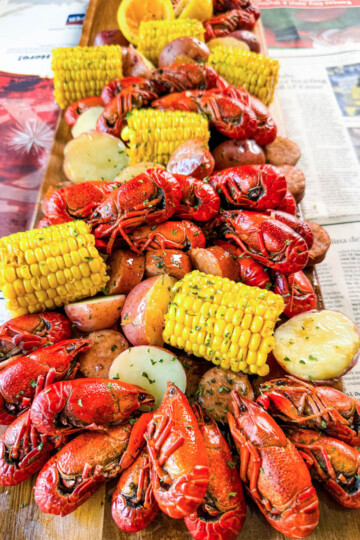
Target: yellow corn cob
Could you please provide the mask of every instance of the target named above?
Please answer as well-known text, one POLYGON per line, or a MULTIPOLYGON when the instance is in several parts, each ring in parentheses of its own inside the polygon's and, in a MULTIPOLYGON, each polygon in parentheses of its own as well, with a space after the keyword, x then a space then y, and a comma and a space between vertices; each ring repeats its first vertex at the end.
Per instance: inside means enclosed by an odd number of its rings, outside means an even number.
POLYGON ((141 109, 133 111, 127 115, 127 126, 122 130, 121 137, 124 141, 128 141, 129 145, 128 152, 131 164, 150 161, 160 164, 166 165, 173 151, 182 143, 191 138, 197 138, 203 141, 207 146, 209 138, 208 120, 200 114, 192 112, 174 111, 160 111, 152 109, 141 109))
POLYGON ((114 45, 106 46, 57 48, 52 51, 52 61, 51 66, 54 73, 54 91, 55 99, 59 106, 63 108, 80 99, 92 96, 99 96, 104 86, 111 81, 118 78, 122 78, 122 51, 120 46, 114 45))
POLYGON ((284 308, 283 298, 273 292, 239 283, 220 277, 194 271, 176 283, 173 289, 173 298, 165 318, 165 326, 162 337, 166 343, 208 360, 226 369, 264 376, 270 371, 266 362, 268 354, 274 347, 273 331, 277 320, 284 308))
POLYGON ((42 311, 55 308, 82 298, 94 295, 103 288, 108 280, 105 263, 95 247, 95 238, 90 232, 90 226, 81 220, 19 233, 0 239, 0 286, 6 300, 6 306, 15 316, 42 311))
POLYGON ((139 34, 138 51, 148 58, 152 63, 157 64, 160 53, 165 46, 170 42, 180 37, 187 36, 193 37, 203 41, 205 32, 204 28, 201 22, 195 19, 176 19, 178 20, 144 21, 140 22, 139 34))
POLYGON ((272 102, 274 93, 278 80, 279 66, 279 62, 275 59, 251 52, 228 46, 217 46, 211 50, 208 62, 216 71, 230 83, 234 85, 244 87, 254 96, 261 100, 266 106, 272 102))

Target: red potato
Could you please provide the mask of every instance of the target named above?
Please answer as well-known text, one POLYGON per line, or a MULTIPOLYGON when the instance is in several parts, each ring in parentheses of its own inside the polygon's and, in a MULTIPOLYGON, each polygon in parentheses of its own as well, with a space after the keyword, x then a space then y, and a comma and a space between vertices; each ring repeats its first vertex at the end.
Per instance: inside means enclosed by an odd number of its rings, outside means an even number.
POLYGON ((145 280, 138 284, 129 294, 126 299, 122 312, 121 325, 126 338, 134 345, 150 345, 163 346, 163 341, 162 334, 164 326, 164 314, 167 312, 169 303, 172 297, 172 287, 176 283, 176 279, 166 274, 165 275, 152 277, 145 280))
POLYGON ((228 278, 234 281, 239 281, 239 269, 237 263, 229 252, 225 251, 222 247, 216 245, 208 248, 195 248, 190 251, 190 257, 194 268, 206 273, 214 275, 228 278))
POLYGON ((246 43, 251 51, 256 53, 260 53, 260 43, 255 34, 250 31, 246 30, 237 30, 229 34, 229 37, 232 37, 237 39, 246 43))
POLYGON ((167 166, 167 170, 172 173, 188 175, 196 178, 201 179, 211 175, 214 169, 215 164, 214 159, 207 146, 204 142, 198 139, 189 139, 189 140, 179 145, 175 150, 171 156, 167 166))
POLYGON ((128 41, 119 29, 115 29, 111 30, 104 30, 99 32, 95 37, 94 42, 94 46, 111 45, 117 45, 126 46, 130 43, 128 41))
POLYGON ((78 355, 78 359, 80 363, 80 369, 84 376, 90 378, 109 378, 109 370, 114 360, 120 353, 129 348, 129 343, 123 335, 120 332, 110 329, 91 332, 87 337, 92 340, 93 344, 91 348, 78 355))
POLYGON ((115 296, 108 296, 94 298, 66 305, 65 310, 67 316, 70 320, 80 331, 89 332, 111 328, 117 321, 121 315, 121 311, 125 301, 125 295, 117 295, 115 296))
POLYGON ((312 266, 321 263, 325 258, 327 252, 331 244, 331 240, 329 235, 325 229, 321 226, 316 223, 305 221, 310 228, 313 234, 313 244, 309 252, 309 257, 308 261, 307 266, 312 266))
POLYGON ((300 150, 297 144, 293 141, 286 137, 278 136, 273 142, 265 147, 265 153, 267 162, 275 166, 290 165, 295 166, 301 156, 300 150))
POLYGON ((123 73, 124 77, 140 77, 148 79, 152 76, 152 72, 155 68, 151 62, 140 53, 131 45, 128 47, 123 49, 123 73))
POLYGON ((293 195, 298 204, 303 198, 305 194, 305 175, 300 169, 290 165, 284 165, 278 167, 279 171, 285 176, 287 184, 287 188, 289 192, 293 195))
POLYGON ((210 53, 209 49, 205 43, 193 37, 185 36, 176 39, 167 44, 161 52, 159 56, 158 64, 159 68, 170 66, 175 63, 193 63, 195 62, 206 63, 210 53))
POLYGON ((223 142, 214 149, 212 153, 215 160, 215 170, 220 170, 236 166, 249 165, 262 165, 266 163, 265 155, 262 149, 254 140, 249 139, 247 140, 227 140, 223 142))
POLYGON ((151 277, 164 274, 167 274, 174 277, 179 280, 192 270, 192 264, 189 255, 180 250, 170 249, 157 249, 157 250, 146 251, 145 262, 145 273, 146 277, 151 277))
POLYGON ((116 250, 111 255, 107 262, 109 269, 108 274, 110 277, 108 284, 108 290, 109 294, 127 294, 142 280, 145 269, 145 258, 143 254, 137 254, 129 250, 116 250))

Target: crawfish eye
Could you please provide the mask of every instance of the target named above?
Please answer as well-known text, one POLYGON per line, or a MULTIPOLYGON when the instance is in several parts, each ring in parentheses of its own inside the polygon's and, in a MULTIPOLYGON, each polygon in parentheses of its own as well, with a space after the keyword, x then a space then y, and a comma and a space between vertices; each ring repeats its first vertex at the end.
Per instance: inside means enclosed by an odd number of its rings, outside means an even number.
POLYGON ((140 393, 139 396, 139 401, 141 402, 147 399, 148 395, 146 394, 140 393))
POLYGON ((172 386, 169 390, 169 394, 171 395, 175 394, 175 390, 172 386))
POLYGON ((246 406, 243 404, 241 404, 239 408, 240 412, 246 412, 247 410, 246 406))

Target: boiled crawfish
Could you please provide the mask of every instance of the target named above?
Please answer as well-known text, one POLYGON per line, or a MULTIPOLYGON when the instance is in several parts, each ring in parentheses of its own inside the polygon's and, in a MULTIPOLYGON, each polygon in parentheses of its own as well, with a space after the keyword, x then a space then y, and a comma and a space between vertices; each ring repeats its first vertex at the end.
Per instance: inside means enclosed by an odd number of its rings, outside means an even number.
POLYGON ((42 208, 45 215, 50 224, 58 224, 68 222, 77 219, 86 219, 108 195, 120 186, 118 182, 92 181, 73 185, 63 188, 52 193, 43 201, 42 208))
POLYGON ((132 429, 131 422, 111 427, 107 431, 97 432, 91 431, 80 434, 68 443, 54 456, 49 460, 39 474, 35 485, 34 492, 35 501, 42 512, 64 516, 74 511, 97 491, 103 482, 116 476, 131 465, 141 449, 143 442, 143 437, 149 418, 143 414, 132 429))
POLYGON ((255 114, 257 119, 257 128, 253 137, 257 144, 261 146, 265 146, 269 144, 274 141, 277 135, 277 127, 274 120, 267 107, 258 99, 254 97, 249 94, 248 103, 251 108, 255 114))
POLYGON ((95 228, 94 233, 96 238, 110 237, 107 246, 107 253, 111 252, 113 245, 118 234, 128 243, 130 247, 134 247, 129 237, 128 233, 145 222, 150 225, 158 224, 172 217, 180 203, 181 195, 181 189, 179 183, 173 175, 162 169, 153 168, 131 179, 107 196, 97 208, 88 221, 95 228))
POLYGON ((30 418, 30 410, 23 413, 10 424, 6 430, 0 437, 0 485, 14 486, 22 482, 40 470, 43 466, 50 458, 53 450, 66 442, 64 437, 58 438, 49 438, 39 434, 37 430, 31 425, 30 418))
POLYGON ((40 349, 25 356, 17 357, 5 361, 6 367, 0 371, 0 424, 9 424, 22 412, 29 407, 36 394, 44 387, 56 381, 73 378, 77 369, 77 363, 75 358, 78 353, 87 349, 91 346, 92 342, 87 339, 73 339, 60 342, 54 345, 40 349))
POLYGON ((31 422, 40 433, 50 436, 73 433, 83 429, 99 429, 103 426, 115 425, 124 421, 137 409, 143 405, 153 406, 154 399, 150 394, 138 386, 111 379, 96 379, 87 378, 68 381, 60 381, 41 391, 34 400, 31 407, 31 422))
POLYGON ((242 529, 245 520, 246 512, 245 503, 241 481, 228 445, 221 433, 215 421, 208 417, 205 418, 202 409, 196 404, 194 410, 205 445, 209 466, 210 479, 204 501, 196 512, 185 518, 185 523, 192 536, 198 540, 219 538, 225 540, 235 540, 242 529))
POLYGON ((244 253, 254 258, 264 265, 274 270, 284 273, 294 273, 304 268, 308 260, 308 247, 305 240, 297 233, 292 229, 283 223, 265 214, 257 212, 228 210, 223 212, 218 218, 219 224, 224 224, 223 233, 226 239, 230 239, 240 246, 244 253))
POLYGON ((296 202, 294 197, 291 193, 287 191, 285 195, 285 196, 280 203, 276 208, 277 210, 296 216, 297 209, 296 202))
POLYGON ((353 508, 360 508, 360 454, 358 450, 337 439, 329 437, 317 431, 305 429, 290 429, 286 429, 286 434, 296 447, 307 465, 313 478, 321 483, 324 487, 337 502, 346 507, 353 508))
POLYGON ((274 274, 274 292, 279 295, 283 296, 285 306, 284 313, 289 318, 301 313, 312 310, 317 308, 317 298, 314 290, 309 280, 306 276, 303 271, 299 271, 293 274, 286 275, 276 272, 274 274))
POLYGON ((233 9, 242 10, 253 14, 256 20, 260 17, 260 9, 254 1, 248 0, 213 0, 213 5, 215 13, 222 12, 220 13, 226 12, 233 9))
POLYGON ((151 481, 155 498, 161 510, 169 516, 176 519, 185 517, 193 513, 202 502, 205 496, 209 480, 209 472, 205 446, 194 414, 184 394, 173 384, 168 382, 165 395, 159 408, 154 414, 153 418, 149 424, 146 435, 151 467, 151 481))
POLYGON ((239 29, 252 30, 256 23, 256 19, 254 15, 244 10, 234 9, 218 15, 204 21, 202 22, 205 29, 205 40, 207 41, 216 38, 223 37, 239 29))
POLYGON ((95 96, 83 98, 71 104, 66 110, 64 116, 65 120, 70 127, 74 126, 79 116, 87 110, 93 107, 103 107, 104 103, 101 97, 95 96))
POLYGON ((228 242, 217 240, 216 244, 220 246, 231 254, 236 260, 239 270, 240 281, 245 284, 251 286, 268 289, 271 287, 271 280, 266 268, 265 268, 257 261, 251 257, 247 256, 240 247, 228 242))
POLYGON ((137 532, 147 527, 157 515, 159 508, 154 496, 152 486, 150 480, 150 468, 149 457, 147 449, 143 449, 131 466, 122 473, 112 498, 112 505, 111 510, 114 521, 121 530, 128 532, 137 532))
POLYGON ((171 94, 152 102, 152 107, 161 110, 177 110, 197 112, 205 115, 208 119, 211 125, 221 133, 231 138, 238 139, 243 139, 252 138, 256 131, 257 127, 257 121, 256 116, 252 109, 239 100, 227 96, 215 89, 202 91, 196 90, 189 90, 184 92, 171 94))
POLYGON ((210 183, 221 196, 227 207, 239 207, 260 210, 276 208, 281 202, 285 196, 286 192, 286 180, 284 175, 279 172, 276 168, 270 165, 246 165, 226 169, 212 175, 209 179, 210 183))
POLYGON ((266 213, 268 215, 273 219, 277 220, 291 228, 297 233, 305 240, 309 250, 310 250, 313 244, 314 239, 312 231, 310 227, 307 222, 300 219, 295 216, 279 210, 275 209, 276 210, 267 210, 266 213))
POLYGON ((182 219, 189 219, 199 221, 208 221, 218 214, 220 207, 220 200, 219 196, 213 187, 209 184, 203 181, 193 177, 180 174, 174 174, 175 177, 179 182, 181 189, 181 198, 179 206, 174 214, 182 219))
POLYGON ((273 416, 285 424, 300 425, 307 428, 325 431, 328 435, 339 439, 352 446, 360 446, 360 402, 355 399, 332 387, 320 386, 305 382, 291 376, 287 376, 283 378, 268 381, 260 386, 261 396, 256 400, 273 416))
POLYGON ((276 423, 260 406, 236 392, 231 391, 234 414, 228 413, 229 426, 240 457, 240 476, 249 493, 269 523, 283 534, 292 538, 303 538, 309 536, 317 526, 319 517, 318 499, 307 468, 293 444, 286 437, 284 433, 276 423))
POLYGON ((152 249, 171 249, 188 250, 198 247, 205 248, 205 237, 200 227, 190 221, 184 220, 180 221, 170 221, 156 225, 151 227, 147 225, 138 228, 129 235, 131 244, 137 251, 142 252, 152 249))
POLYGON ((30 314, 17 317, 10 320, 0 326, 0 362, 12 356, 26 353, 37 348, 56 343, 69 338, 71 334, 71 325, 68 319, 64 315, 53 312, 47 312, 39 314, 30 314))

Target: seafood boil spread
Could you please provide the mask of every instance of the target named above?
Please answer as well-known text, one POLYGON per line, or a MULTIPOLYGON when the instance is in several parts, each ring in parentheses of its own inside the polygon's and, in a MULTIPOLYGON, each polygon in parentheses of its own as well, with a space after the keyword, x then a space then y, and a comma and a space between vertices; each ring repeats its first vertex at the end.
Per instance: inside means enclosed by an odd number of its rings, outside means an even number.
POLYGON ((320 225, 304 220, 299 208, 308 180, 297 166, 301 153, 296 143, 280 135, 270 109, 278 79, 279 62, 260 53, 260 43, 254 31, 261 12, 253 0, 121 0, 113 30, 100 31, 93 45, 53 50, 54 96, 73 135, 65 146, 62 167, 67 180, 59 188, 56 178, 41 200, 42 215, 34 229, 0 238, 0 284, 11 318, 0 327, 0 424, 6 427, 0 437, 0 486, 15 486, 35 476, 34 501, 42 512, 66 517, 87 501, 106 481, 111 487, 111 513, 122 537, 145 529, 162 514, 185 523, 184 538, 230 540, 240 537, 246 516, 246 499, 251 498, 268 525, 290 538, 308 538, 319 524, 318 492, 325 489, 340 506, 360 509, 360 402, 341 391, 341 376, 354 367, 360 352, 360 331, 344 313, 318 308, 318 297, 313 286, 313 267, 323 261, 330 246, 329 236, 320 225))

